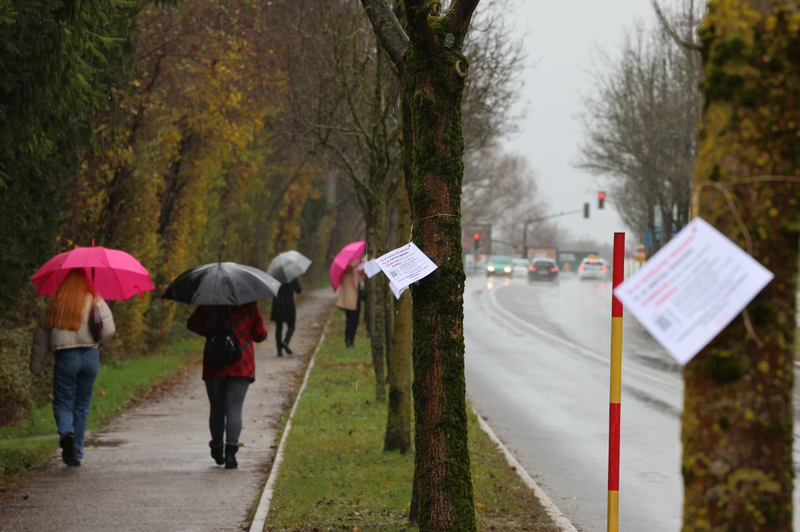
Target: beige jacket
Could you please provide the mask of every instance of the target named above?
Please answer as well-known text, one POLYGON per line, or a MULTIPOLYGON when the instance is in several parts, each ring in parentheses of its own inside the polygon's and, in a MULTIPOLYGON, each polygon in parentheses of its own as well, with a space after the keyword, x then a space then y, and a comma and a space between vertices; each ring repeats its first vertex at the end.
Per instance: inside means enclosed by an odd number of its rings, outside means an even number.
POLYGON ((95 296, 95 303, 99 308, 103 324, 103 328, 99 342, 94 341, 88 324, 90 311, 93 305, 91 296, 87 296, 82 315, 82 325, 78 331, 72 331, 55 328, 49 330, 46 325, 46 309, 43 309, 40 315, 31 350, 30 371, 35 374, 41 374, 46 367, 49 354, 57 350, 62 349, 81 347, 96 347, 101 343, 109 339, 116 332, 112 314, 106 302, 99 296, 95 296))
POLYGON ((343 273, 340 282, 340 287, 335 305, 340 309, 349 310, 357 310, 359 293, 360 275, 355 267, 348 267, 343 273))

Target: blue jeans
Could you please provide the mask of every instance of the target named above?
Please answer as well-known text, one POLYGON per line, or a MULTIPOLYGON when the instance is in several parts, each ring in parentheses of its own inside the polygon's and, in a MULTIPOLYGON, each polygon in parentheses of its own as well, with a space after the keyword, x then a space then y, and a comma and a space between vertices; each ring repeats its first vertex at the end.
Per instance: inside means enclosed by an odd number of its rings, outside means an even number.
POLYGON ((99 370, 99 353, 96 347, 62 349, 55 351, 53 411, 59 434, 62 439, 67 433, 74 433, 74 447, 76 459, 82 459, 84 454, 84 440, 93 391, 93 386, 99 370))

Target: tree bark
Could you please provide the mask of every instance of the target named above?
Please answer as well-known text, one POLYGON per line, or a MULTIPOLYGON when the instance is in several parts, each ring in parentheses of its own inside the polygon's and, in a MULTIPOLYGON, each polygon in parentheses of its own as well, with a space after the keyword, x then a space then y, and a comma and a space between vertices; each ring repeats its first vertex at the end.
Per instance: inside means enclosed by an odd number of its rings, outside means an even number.
MULTIPOLYGON (((405 291, 399 300, 394 299, 394 330, 389 373, 389 401, 388 416, 384 447, 384 451, 397 451, 404 455, 411 447, 411 388, 412 366, 412 297, 410 291, 405 291)), ((404 178, 402 176, 397 195, 397 214, 398 242, 408 237, 411 223, 411 209, 404 178)))
MULTIPOLYGON (((372 323, 371 337, 370 341, 373 365, 376 378, 376 401, 380 403, 385 402, 386 398, 385 353, 385 315, 385 276, 379 274, 368 280, 367 284, 372 323)), ((369 219, 373 222, 369 225, 368 234, 368 247, 372 257, 380 256, 387 252, 385 243, 388 236, 387 231, 387 215, 385 205, 382 201, 367 198, 366 202, 369 219)))
MULTIPOLYGON (((712 0, 699 33, 703 47, 705 103, 700 126, 700 151, 695 174, 696 185, 711 179, 728 188, 752 238, 753 257, 773 272, 776 278, 747 306, 754 330, 765 345, 760 348, 748 333, 741 315, 684 367, 685 403, 682 424, 683 455, 682 466, 685 488, 683 531, 761 531, 792 530, 793 438, 792 398, 798 245, 797 205, 800 198, 800 186, 796 183, 756 181, 751 177, 768 174, 797 176, 800 171, 800 151, 796 149, 800 94, 800 41, 797 34, 800 21, 793 2, 750 0, 726 1, 712 0)), ((721 193, 704 189, 698 214, 742 246, 744 239, 721 193)))
POLYGON ((437 269, 413 287, 413 384, 415 423, 415 479, 419 496, 419 528, 421 532, 474 532, 476 528, 467 434, 464 363, 463 306, 464 273, 461 246, 460 202, 463 173, 463 138, 461 126, 461 100, 469 64, 460 49, 478 0, 453 0, 448 13, 442 17, 432 16, 431 5, 422 0, 406 0, 405 7, 409 41, 398 46, 397 34, 402 31, 386 0, 362 0, 377 37, 403 77, 405 94, 410 107, 413 136, 412 203, 414 216, 413 241, 437 265, 437 269))
POLYGON ((461 183, 463 174, 460 102, 465 81, 456 73, 456 61, 467 61, 456 51, 443 45, 451 31, 441 18, 435 20, 440 23, 432 26, 433 36, 418 40, 413 38, 406 55, 406 96, 411 104, 413 135, 413 202, 416 221, 413 232, 413 242, 437 264, 437 270, 419 282, 413 290, 413 330, 414 404, 417 427, 415 434, 416 461, 419 501, 419 523, 421 531, 475 531, 474 498, 471 482, 465 398, 463 319, 463 290, 465 279, 462 260, 460 210, 461 183))

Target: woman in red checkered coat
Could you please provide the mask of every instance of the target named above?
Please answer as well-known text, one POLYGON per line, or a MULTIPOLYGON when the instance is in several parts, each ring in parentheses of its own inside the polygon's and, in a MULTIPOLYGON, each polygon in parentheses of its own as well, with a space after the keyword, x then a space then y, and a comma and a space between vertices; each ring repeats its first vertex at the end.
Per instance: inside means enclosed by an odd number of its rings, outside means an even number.
POLYGON ((254 342, 263 342, 267 337, 267 332, 256 302, 237 306, 215 305, 199 305, 189 319, 187 325, 189 330, 206 338, 203 361, 203 375, 210 404, 209 425, 212 439, 209 443, 212 458, 219 464, 229 469, 236 468, 238 464, 235 457, 242 428, 242 409, 248 387, 255 379, 254 342), (216 362, 210 348, 211 340, 224 326, 228 325, 236 338, 241 356, 233 360, 216 362))

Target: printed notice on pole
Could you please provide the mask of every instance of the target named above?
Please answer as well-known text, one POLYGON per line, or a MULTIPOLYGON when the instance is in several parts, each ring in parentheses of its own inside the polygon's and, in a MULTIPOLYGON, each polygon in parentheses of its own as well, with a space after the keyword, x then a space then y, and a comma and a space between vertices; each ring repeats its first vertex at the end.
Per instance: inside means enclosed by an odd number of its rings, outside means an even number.
POLYGON ((411 284, 425 277, 434 271, 438 267, 412 242, 394 250, 376 259, 381 269, 399 293, 411 284))
POLYGON ((773 274, 705 221, 697 218, 676 235, 635 274, 616 288, 613 293, 637 319, 679 363, 684 364, 692 358, 741 312, 744 308, 773 278, 773 274))

